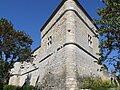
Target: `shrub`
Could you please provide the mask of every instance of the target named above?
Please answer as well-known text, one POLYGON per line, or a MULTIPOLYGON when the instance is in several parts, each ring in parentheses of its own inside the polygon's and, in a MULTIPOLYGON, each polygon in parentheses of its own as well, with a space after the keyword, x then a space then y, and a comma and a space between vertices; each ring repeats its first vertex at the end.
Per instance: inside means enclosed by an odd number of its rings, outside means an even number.
POLYGON ((35 90, 33 86, 29 85, 26 85, 22 87, 22 90, 35 90))
POLYGON ((116 90, 120 90, 120 86, 115 89, 116 90))
POLYGON ((104 81, 100 78, 95 78, 87 77, 89 78, 85 78, 83 82, 80 86, 80 88, 85 89, 99 90, 108 90, 109 88, 113 88, 116 86, 113 84, 111 84, 111 82, 107 80, 104 81))
POLYGON ((0 83, 0 90, 3 90, 3 85, 4 84, 0 83))
POLYGON ((17 86, 11 85, 4 85, 3 90, 17 90, 19 88, 17 86))
MULTIPOLYGON (((4 85, 3 90, 35 90, 33 86, 29 85, 25 85, 22 87, 20 87, 12 85, 4 85)), ((1 89, 0 88, 0 90, 1 90, 1 89)))

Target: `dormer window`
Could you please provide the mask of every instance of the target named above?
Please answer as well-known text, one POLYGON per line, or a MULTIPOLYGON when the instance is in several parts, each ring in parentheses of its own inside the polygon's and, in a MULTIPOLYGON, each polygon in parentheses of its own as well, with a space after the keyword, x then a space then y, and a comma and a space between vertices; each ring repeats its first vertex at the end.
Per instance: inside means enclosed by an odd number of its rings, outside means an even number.
POLYGON ((88 45, 92 48, 93 43, 92 38, 88 33, 88 45))

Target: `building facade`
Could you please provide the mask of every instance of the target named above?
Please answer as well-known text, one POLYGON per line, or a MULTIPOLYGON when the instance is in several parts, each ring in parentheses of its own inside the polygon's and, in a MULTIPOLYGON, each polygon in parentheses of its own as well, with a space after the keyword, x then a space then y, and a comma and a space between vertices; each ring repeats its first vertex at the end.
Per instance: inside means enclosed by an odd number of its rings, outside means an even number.
POLYGON ((80 79, 81 77, 94 76, 100 76, 100 71, 99 73, 100 66, 96 63, 94 62, 98 60, 98 56, 95 54, 99 52, 98 43, 99 45, 97 36, 95 38, 96 34, 97 26, 92 23, 92 19, 90 17, 77 0, 62 0, 62 1, 41 29, 41 46, 34 51, 33 55, 35 55, 36 56, 33 61, 28 63, 26 62, 21 63, 19 62, 15 63, 14 67, 11 71, 11 75, 12 74, 10 79, 9 84, 14 85, 22 86, 26 83, 30 83, 29 84, 37 87, 41 90, 78 90, 79 85, 80 83, 80 79))

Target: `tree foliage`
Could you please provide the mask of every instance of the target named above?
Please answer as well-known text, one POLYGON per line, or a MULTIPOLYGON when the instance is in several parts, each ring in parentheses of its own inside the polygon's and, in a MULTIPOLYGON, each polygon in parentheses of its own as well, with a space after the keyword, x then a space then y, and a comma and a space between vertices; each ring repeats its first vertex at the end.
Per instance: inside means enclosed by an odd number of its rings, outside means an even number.
POLYGON ((101 38, 100 39, 100 46, 99 44, 100 50, 100 59, 98 63, 101 64, 103 64, 104 61, 107 61, 111 66, 111 64, 115 66, 116 70, 120 70, 120 0, 102 0, 105 5, 105 7, 104 8, 100 8, 98 11, 98 14, 101 18, 100 19, 96 21, 97 25, 99 26, 98 33, 101 38))
POLYGON ((9 78, 9 71, 13 66, 13 64, 17 61, 22 61, 29 60, 29 59, 31 56, 31 49, 30 45, 31 46, 33 41, 32 40, 25 32, 21 31, 17 31, 13 28, 13 24, 5 19, 3 18, 1 19, 0 20, 0 84, 1 82, 4 83, 2 82, 6 83, 9 81, 7 81, 8 79, 6 78, 9 78))

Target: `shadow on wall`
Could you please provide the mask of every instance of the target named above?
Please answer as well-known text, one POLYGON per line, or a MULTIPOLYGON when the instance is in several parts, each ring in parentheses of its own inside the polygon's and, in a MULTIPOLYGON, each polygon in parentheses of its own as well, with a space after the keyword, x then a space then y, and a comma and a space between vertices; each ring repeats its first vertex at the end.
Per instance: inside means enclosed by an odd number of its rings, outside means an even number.
POLYGON ((39 76, 35 87, 36 89, 34 90, 65 90, 65 73, 62 75, 61 76, 53 74, 50 72, 48 72, 44 77, 42 81, 43 82, 38 82, 39 78, 39 76))

